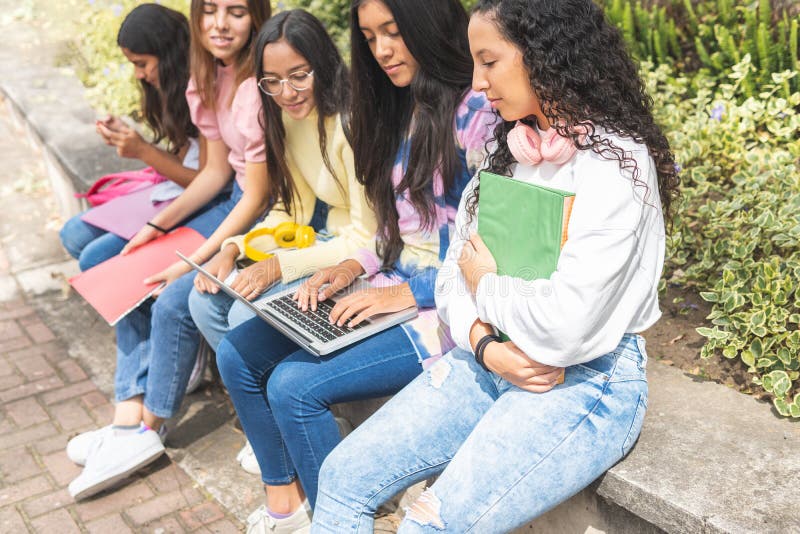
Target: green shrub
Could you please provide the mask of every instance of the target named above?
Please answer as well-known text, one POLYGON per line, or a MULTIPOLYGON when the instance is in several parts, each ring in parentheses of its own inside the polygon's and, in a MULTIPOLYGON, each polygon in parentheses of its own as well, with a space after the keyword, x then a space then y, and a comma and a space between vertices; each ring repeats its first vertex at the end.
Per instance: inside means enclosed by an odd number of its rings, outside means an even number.
MULTIPOLYGON (((668 0, 653 8, 644 8, 640 0, 605 0, 603 4, 609 19, 620 28, 635 56, 658 64, 669 63, 685 70, 694 71, 702 68, 723 80, 732 66, 739 63, 749 53, 755 74, 742 87, 745 96, 754 96, 759 86, 771 82, 771 73, 796 69, 798 60, 798 17, 792 17, 783 9, 773 9, 769 0, 708 0, 699 2, 692 0, 668 0)), ((800 89, 800 78, 786 81, 783 98, 800 89)))
POLYGON ((671 281, 694 287, 712 305, 711 326, 697 329, 708 340, 701 351, 701 357, 741 358, 753 375, 753 382, 772 394, 774 405, 780 414, 800 418, 800 290, 800 169, 797 162, 800 155, 800 91, 783 98, 786 80, 797 76, 797 71, 773 74, 772 83, 762 86, 758 97, 746 96, 747 79, 756 73, 748 54, 730 70, 728 83, 718 84, 715 78, 701 72, 693 77, 679 76, 666 64, 652 70, 649 64, 644 69, 660 123, 664 125, 683 173, 681 200, 667 252, 667 271, 671 281))

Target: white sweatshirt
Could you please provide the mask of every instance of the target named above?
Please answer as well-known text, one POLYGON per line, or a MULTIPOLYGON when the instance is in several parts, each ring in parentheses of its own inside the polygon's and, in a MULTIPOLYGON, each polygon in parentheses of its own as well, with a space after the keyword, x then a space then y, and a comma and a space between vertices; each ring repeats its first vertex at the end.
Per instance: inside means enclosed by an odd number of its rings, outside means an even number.
POLYGON ((625 333, 638 333, 653 325, 660 317, 657 288, 664 262, 665 232, 654 163, 645 145, 612 135, 607 135, 615 145, 622 148, 637 161, 640 184, 633 184, 630 170, 622 171, 617 160, 607 160, 592 151, 580 151, 567 163, 560 165, 544 162, 536 166, 516 165, 514 179, 574 192, 575 199, 568 227, 568 238, 563 248, 555 271, 550 278, 530 281, 490 273, 482 277, 475 296, 469 293, 457 262, 465 240, 477 227, 477 217, 468 222, 465 204, 474 189, 476 178, 464 190, 456 221, 456 233, 437 277, 436 301, 440 316, 450 326, 452 338, 458 346, 471 352, 469 329, 477 318, 503 331, 524 353, 537 362, 564 367, 592 360, 614 350, 625 333))

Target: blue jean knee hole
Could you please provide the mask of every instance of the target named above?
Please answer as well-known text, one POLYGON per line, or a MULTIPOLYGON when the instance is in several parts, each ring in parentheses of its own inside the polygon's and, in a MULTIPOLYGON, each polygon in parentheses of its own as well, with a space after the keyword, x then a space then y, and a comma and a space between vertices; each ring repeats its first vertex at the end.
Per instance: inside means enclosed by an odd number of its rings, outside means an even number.
POLYGON ((432 387, 436 389, 440 388, 452 370, 452 366, 446 361, 442 359, 429 368, 428 373, 429 382, 432 387))
POLYGON ((416 523, 422 526, 430 526, 437 530, 445 530, 446 526, 441 517, 441 501, 435 494, 432 488, 427 488, 413 504, 405 510, 407 519, 416 523))

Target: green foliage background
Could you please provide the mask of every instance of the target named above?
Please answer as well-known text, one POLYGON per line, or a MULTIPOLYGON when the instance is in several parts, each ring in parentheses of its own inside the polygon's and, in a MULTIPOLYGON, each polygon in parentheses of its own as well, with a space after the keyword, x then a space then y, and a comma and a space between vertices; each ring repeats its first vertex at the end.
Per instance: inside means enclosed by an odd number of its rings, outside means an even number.
MULTIPOLYGON (((800 116, 800 77, 798 73, 798 16, 772 10, 769 0, 665 0, 650 8, 633 0, 603 0, 609 19, 620 27, 634 55, 641 60, 641 72, 648 85, 658 120, 669 138, 682 172, 682 194, 668 247, 666 268, 662 287, 669 283, 691 288, 712 305, 708 326, 697 329, 707 340, 700 354, 705 358, 720 357, 741 360, 752 374, 753 382, 771 394, 775 408, 783 415, 800 418, 800 116)), ((115 45, 117 29, 124 13, 140 2, 93 0, 83 5, 80 73, 92 102, 98 109, 119 114, 135 114, 139 98, 130 67, 115 45)), ((348 0, 285 0, 275 3, 276 10, 302 6, 316 14, 328 27, 339 46, 346 51, 348 0)), ((188 12, 188 0, 163 0, 165 5, 188 12)))

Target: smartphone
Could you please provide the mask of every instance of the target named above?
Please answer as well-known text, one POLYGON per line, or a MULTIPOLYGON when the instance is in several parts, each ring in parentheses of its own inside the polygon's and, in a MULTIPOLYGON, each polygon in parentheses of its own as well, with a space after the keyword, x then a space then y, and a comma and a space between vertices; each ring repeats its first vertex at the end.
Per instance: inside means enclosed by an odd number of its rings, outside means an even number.
POLYGON ((112 125, 116 117, 112 116, 112 114, 103 119, 96 119, 96 124, 101 125, 113 132, 118 132, 112 125))

